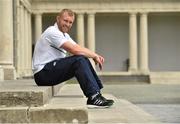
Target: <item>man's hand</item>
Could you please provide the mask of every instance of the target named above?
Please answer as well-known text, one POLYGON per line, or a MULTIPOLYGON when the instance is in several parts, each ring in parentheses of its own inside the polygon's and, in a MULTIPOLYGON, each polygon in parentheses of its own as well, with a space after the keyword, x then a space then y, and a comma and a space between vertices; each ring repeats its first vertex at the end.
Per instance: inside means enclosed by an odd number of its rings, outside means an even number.
POLYGON ((102 69, 102 67, 104 62, 104 58, 102 56, 98 55, 93 58, 93 59, 96 65, 98 64, 100 69, 101 71, 102 69))

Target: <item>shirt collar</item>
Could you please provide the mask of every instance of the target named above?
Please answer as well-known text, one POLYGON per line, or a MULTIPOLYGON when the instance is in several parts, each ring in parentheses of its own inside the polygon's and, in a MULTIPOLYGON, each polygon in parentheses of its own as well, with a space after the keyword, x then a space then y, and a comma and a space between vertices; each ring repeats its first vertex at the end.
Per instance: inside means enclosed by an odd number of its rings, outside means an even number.
POLYGON ((57 23, 54 24, 55 28, 57 28, 59 30, 57 23))

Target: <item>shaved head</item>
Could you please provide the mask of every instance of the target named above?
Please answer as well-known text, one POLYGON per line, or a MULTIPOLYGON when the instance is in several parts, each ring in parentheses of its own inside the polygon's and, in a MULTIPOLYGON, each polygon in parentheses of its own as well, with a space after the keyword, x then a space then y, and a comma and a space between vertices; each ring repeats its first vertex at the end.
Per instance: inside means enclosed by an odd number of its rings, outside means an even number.
POLYGON ((75 14, 71 9, 64 9, 62 10, 61 11, 58 16, 62 17, 63 14, 66 13, 70 16, 73 16, 74 18, 75 14))

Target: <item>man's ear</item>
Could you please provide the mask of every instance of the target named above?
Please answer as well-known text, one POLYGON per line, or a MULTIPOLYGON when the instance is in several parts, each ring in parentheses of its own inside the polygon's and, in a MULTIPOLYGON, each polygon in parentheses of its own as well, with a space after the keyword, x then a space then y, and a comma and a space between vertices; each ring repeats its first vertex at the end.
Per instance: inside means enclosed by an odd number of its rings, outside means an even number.
POLYGON ((56 20, 59 24, 59 18, 61 17, 57 16, 56 19, 56 20))

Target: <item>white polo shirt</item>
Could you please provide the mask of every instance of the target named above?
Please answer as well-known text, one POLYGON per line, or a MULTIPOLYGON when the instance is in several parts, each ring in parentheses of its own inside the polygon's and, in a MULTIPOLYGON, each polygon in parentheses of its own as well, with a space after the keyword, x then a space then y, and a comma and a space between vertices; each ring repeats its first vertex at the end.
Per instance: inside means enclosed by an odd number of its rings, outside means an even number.
POLYGON ((37 42, 35 46, 32 62, 32 70, 34 74, 38 72, 43 69, 43 68, 47 63, 52 61, 58 59, 66 57, 66 51, 63 49, 59 47, 63 46, 61 45, 68 41, 73 42, 71 43, 76 44, 67 33, 64 33, 60 31, 57 25, 57 23, 55 23, 54 26, 51 26, 46 29, 43 33, 40 38, 37 42))

